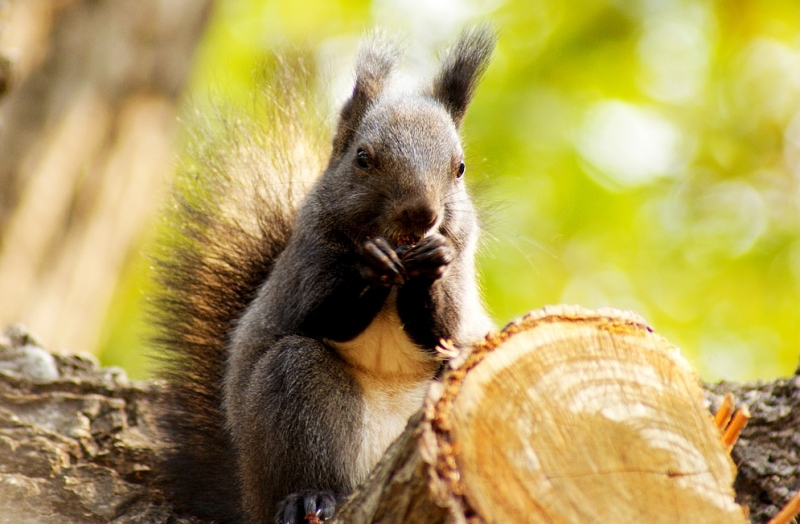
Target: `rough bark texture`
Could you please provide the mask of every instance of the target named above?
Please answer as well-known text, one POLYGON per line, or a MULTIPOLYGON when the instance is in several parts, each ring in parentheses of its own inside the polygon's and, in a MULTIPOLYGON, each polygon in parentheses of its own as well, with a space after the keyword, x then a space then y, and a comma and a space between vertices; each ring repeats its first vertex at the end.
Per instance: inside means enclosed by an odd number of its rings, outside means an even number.
POLYGON ((111 368, 99 369, 93 357, 73 355, 52 355, 44 350, 21 328, 10 328, 0 335, 0 523, 74 523, 191 522, 185 519, 175 520, 158 484, 155 472, 158 463, 159 443, 153 419, 153 408, 160 387, 155 383, 130 383, 122 370, 111 368))
POLYGON ((800 489, 800 376, 796 376, 769 382, 730 383, 726 382, 705 386, 714 410, 725 394, 731 392, 738 403, 748 405, 752 416, 732 452, 732 456, 739 469, 734 486, 737 494, 737 502, 750 508, 752 523, 763 523, 776 514, 792 495, 800 489))
MULTIPOLYGON (((21 328, 11 328, 0 337, 0 522, 90 522, 194 522, 173 514, 157 475, 160 446, 152 415, 160 387, 156 382, 130 383, 120 369, 100 369, 89 357, 52 355, 44 350, 21 328)), ((753 416, 732 455, 740 470, 736 486, 738 501, 750 507, 752 523, 763 523, 775 514, 797 488, 800 416, 797 376, 772 383, 720 384, 706 387, 713 406, 727 391, 732 391, 739 403, 748 403, 753 416)), ((448 511, 435 505, 430 497, 427 463, 433 443, 424 441, 420 414, 413 418, 403 436, 393 445, 369 481, 342 509, 341 522, 409 522, 408 518, 424 510, 427 522, 442 522, 448 511)))

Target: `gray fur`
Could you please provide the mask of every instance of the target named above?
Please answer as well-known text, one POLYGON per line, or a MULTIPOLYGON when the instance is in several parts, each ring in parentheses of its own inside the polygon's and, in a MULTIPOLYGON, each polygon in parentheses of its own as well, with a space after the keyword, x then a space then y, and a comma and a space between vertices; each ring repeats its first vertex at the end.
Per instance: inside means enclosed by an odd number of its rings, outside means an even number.
POLYGON ((383 412, 403 419, 418 406, 426 384, 435 377, 442 363, 434 348, 443 337, 463 345, 479 337, 491 327, 480 300, 474 273, 474 257, 479 230, 476 215, 459 169, 464 159, 458 129, 495 40, 489 31, 484 28, 466 31, 443 61, 442 69, 428 92, 397 95, 386 88, 398 58, 396 47, 380 35, 365 43, 359 55, 354 90, 341 112, 329 163, 296 212, 285 246, 266 243, 264 249, 278 257, 267 257, 263 279, 249 294, 253 296, 224 337, 228 354, 222 382, 222 411, 225 422, 224 434, 230 439, 241 498, 241 516, 248 522, 302 522, 308 507, 326 514, 355 488, 395 433, 376 427, 383 412))

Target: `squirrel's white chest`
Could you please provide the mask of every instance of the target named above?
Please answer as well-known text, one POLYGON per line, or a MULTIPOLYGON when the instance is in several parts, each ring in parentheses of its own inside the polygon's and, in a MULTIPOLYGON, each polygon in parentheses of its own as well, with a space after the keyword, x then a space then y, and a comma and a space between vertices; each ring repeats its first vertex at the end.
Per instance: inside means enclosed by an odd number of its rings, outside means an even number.
POLYGON ((428 375, 436 368, 436 364, 429 351, 425 351, 410 340, 401 323, 396 307, 396 288, 391 291, 382 308, 365 330, 348 342, 329 342, 353 369, 356 375, 365 374, 372 376, 401 377, 420 377, 428 375))
POLYGON ((363 482, 391 444, 404 430, 410 417, 422 406, 429 382, 425 380, 416 384, 408 384, 395 388, 375 388, 365 393, 362 420, 362 428, 361 441, 355 465, 356 479, 358 483, 363 482))
POLYGON ((361 439, 356 464, 357 483, 363 481, 391 443, 398 437, 405 427, 409 418, 421 407, 429 383, 435 373, 438 363, 431 353, 414 344, 403 329, 396 308, 396 291, 393 290, 381 310, 366 329, 352 340, 341 343, 331 343, 350 367, 363 392, 363 406, 361 439))

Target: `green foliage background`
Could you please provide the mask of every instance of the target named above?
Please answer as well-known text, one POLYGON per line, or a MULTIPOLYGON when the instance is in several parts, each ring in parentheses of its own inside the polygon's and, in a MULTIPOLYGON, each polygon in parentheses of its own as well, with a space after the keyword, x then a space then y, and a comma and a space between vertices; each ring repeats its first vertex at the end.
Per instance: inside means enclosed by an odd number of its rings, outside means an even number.
MULTIPOLYGON (((644 316, 657 331, 675 343, 708 380, 766 378, 792 373, 800 355, 800 3, 795 0, 628 0, 493 0, 307 1, 221 0, 197 55, 190 96, 202 105, 211 92, 233 103, 244 100, 253 84, 253 71, 265 51, 285 42, 312 50, 329 81, 320 88, 335 106, 348 95, 352 61, 359 36, 377 24, 401 36, 408 49, 408 70, 428 79, 435 68, 435 55, 467 22, 488 20, 501 31, 497 52, 467 117, 463 132, 468 146, 468 173, 479 199, 490 208, 480 268, 489 308, 499 325, 542 305, 564 302, 631 309, 644 316)), ((147 285, 147 261, 135 259, 109 318, 102 354, 103 363, 123 365, 134 376, 143 376, 141 349, 146 327, 140 310, 147 285)))

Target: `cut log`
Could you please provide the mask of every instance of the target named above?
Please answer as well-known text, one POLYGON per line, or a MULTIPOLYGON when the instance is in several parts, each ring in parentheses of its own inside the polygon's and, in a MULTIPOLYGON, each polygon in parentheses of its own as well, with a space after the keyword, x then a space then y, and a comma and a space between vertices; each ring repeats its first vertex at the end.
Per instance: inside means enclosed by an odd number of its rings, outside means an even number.
POLYGON ((733 487, 735 468, 706 407, 699 379, 674 346, 653 332, 638 316, 611 310, 593 312, 571 307, 556 307, 536 312, 492 335, 463 357, 453 360, 443 380, 430 390, 423 414, 389 452, 369 483, 339 512, 340 522, 556 522, 747 523, 743 508, 735 504, 733 487))

